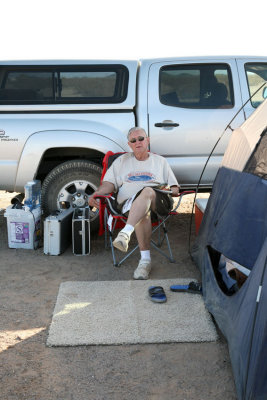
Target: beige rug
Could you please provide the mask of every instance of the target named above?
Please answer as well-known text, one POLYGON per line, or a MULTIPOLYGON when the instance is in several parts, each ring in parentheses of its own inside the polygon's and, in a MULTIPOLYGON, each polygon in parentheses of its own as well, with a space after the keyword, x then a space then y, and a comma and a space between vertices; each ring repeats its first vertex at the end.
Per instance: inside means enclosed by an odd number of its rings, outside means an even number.
POLYGON ((100 281, 78 282, 67 282, 61 283, 47 342, 48 346, 98 345, 177 342, 192 342, 215 341, 217 337, 216 329, 208 312, 205 308, 202 296, 195 294, 171 292, 169 288, 173 284, 188 284, 193 279, 171 279, 169 280, 127 281, 100 281), (167 302, 159 304, 151 302, 148 295, 148 288, 153 285, 159 285, 163 287, 167 296, 167 302))

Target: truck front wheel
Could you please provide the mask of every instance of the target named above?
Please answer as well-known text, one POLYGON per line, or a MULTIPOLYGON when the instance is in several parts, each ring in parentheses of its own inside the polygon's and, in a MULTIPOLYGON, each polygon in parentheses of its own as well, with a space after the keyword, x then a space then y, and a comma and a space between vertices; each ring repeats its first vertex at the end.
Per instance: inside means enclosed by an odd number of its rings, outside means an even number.
MULTIPOLYGON (((100 166, 94 163, 83 160, 71 160, 63 163, 54 168, 46 177, 42 186, 42 207, 45 216, 49 215, 52 212, 61 208, 68 208, 72 207, 73 209, 88 206, 88 198, 97 188, 100 184, 100 181, 102 170, 100 166)), ((90 211, 91 230, 95 231, 98 229, 99 217, 99 210, 93 207, 90 211)))

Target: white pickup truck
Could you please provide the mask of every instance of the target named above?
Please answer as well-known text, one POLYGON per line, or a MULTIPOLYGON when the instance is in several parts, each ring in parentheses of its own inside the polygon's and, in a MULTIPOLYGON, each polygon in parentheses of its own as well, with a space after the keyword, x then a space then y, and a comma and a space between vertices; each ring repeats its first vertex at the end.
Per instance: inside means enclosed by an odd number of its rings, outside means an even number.
MULTIPOLYGON (((85 206, 88 197, 99 185, 101 173, 101 162, 106 151, 121 152, 130 150, 127 144, 127 131, 134 126, 144 127, 150 137, 150 150, 167 158, 182 188, 195 188, 207 158, 216 142, 229 122, 248 99, 267 79, 267 57, 232 57, 204 57, 126 61, 118 60, 114 61, 10 61, 0 62, 0 190, 22 192, 26 182, 35 179, 42 180, 42 203, 45 215, 58 207, 62 201, 68 207, 85 206)), ((211 187, 231 133, 229 127, 216 148, 209 162, 201 182, 201 187, 211 187)), ((248 102, 231 124, 232 129, 240 125, 264 99, 264 87, 248 102)))

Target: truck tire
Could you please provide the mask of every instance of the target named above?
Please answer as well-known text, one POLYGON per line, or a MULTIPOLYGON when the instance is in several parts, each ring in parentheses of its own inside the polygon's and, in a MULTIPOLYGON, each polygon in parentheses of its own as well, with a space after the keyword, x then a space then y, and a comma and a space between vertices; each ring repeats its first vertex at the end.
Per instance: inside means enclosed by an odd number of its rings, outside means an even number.
MULTIPOLYGON (((45 217, 52 212, 61 208, 66 208, 73 207, 73 209, 80 207, 85 207, 88 203, 88 197, 96 190, 100 183, 102 168, 95 163, 84 160, 72 160, 63 163, 51 170, 44 180, 42 186, 42 208, 45 217)), ((99 209, 94 208, 90 210, 91 231, 97 231, 99 224, 99 209)))

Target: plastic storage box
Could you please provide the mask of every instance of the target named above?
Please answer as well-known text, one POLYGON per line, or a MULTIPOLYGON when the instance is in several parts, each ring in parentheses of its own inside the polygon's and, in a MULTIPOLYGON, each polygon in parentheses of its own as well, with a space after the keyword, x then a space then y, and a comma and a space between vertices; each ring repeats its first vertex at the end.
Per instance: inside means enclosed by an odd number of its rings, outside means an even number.
POLYGON ((195 227, 196 233, 197 235, 202 221, 202 219, 207 205, 208 199, 209 198, 199 198, 201 199, 196 199, 195 206, 195 227))

